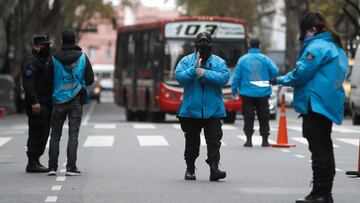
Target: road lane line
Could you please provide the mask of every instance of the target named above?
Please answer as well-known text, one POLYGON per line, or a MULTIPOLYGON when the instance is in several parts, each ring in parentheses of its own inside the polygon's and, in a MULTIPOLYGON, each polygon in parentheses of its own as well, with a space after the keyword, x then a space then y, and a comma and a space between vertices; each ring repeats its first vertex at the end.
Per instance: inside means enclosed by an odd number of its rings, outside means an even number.
MULTIPOLYGON (((262 142, 262 137, 258 135, 253 135, 252 138, 252 142, 254 146, 261 146, 262 142)), ((237 136, 237 137, 244 141, 246 141, 247 140, 245 135, 241 135, 237 136)), ((270 139, 268 139, 268 142, 271 144, 275 144, 276 142, 270 139)))
POLYGON ((305 156, 299 154, 295 154, 292 156, 299 158, 305 158, 305 156))
POLYGON ((286 153, 290 153, 292 151, 285 149, 281 149, 279 150, 286 153))
POLYGON ((96 129, 116 129, 116 125, 114 124, 95 124, 94 127, 96 129))
POLYGON ((336 140, 349 144, 356 146, 360 145, 359 144, 359 139, 353 138, 336 138, 336 140))
POLYGON ((57 176, 56 181, 58 182, 62 182, 66 180, 66 177, 64 176, 57 176))
POLYGON ((96 103, 94 102, 92 102, 89 110, 85 116, 83 120, 81 125, 84 126, 86 126, 87 125, 92 113, 93 112, 96 105, 96 103))
POLYGON ((84 144, 82 145, 85 147, 112 147, 114 143, 114 136, 110 135, 102 135, 100 136, 88 136, 84 144))
POLYGON ((0 147, 2 147, 3 146, 11 140, 12 140, 12 137, 0 137, 0 147))
POLYGON ((133 124, 133 128, 136 129, 156 129, 156 126, 153 124, 149 124, 143 123, 145 124, 133 124))
POLYGON ((226 124, 224 125, 222 125, 222 130, 237 130, 237 128, 235 126, 226 124))
POLYGON ((54 185, 53 187, 52 185, 51 191, 59 191, 63 188, 62 187, 61 185, 54 185))
POLYGON ((57 196, 47 196, 47 199, 46 197, 45 202, 56 202, 58 198, 57 196))
POLYGON ((155 136, 145 135, 136 136, 140 146, 169 146, 169 144, 166 139, 162 136, 155 136))
POLYGON ((334 169, 338 172, 342 172, 345 171, 339 168, 334 169))
MULTIPOLYGON (((291 139, 295 141, 303 144, 308 146, 308 141, 303 137, 291 137, 291 139)), ((333 144, 333 147, 336 148, 340 148, 340 146, 335 144, 333 144)))
POLYGON ((173 128, 181 130, 181 125, 179 124, 172 124, 172 126, 173 128))

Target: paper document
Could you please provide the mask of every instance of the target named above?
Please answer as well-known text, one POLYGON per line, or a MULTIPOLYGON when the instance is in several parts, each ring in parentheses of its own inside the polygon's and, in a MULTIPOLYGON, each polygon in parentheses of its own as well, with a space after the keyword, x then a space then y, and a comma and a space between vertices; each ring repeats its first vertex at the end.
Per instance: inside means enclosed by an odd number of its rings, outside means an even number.
POLYGON ((262 87, 269 87, 270 85, 269 81, 251 81, 250 83, 257 86, 262 87))

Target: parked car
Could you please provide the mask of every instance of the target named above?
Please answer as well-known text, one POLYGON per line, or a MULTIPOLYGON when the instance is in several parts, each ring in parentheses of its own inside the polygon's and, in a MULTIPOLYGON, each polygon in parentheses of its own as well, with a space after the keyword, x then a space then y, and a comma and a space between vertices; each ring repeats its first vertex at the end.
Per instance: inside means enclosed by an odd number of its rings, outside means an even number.
POLYGON ((94 64, 93 66, 93 70, 95 74, 99 79, 99 84, 103 91, 104 90, 112 90, 113 88, 114 69, 114 65, 112 64, 94 64))
POLYGON ((285 95, 285 105, 288 106, 292 106, 293 104, 293 87, 281 86, 279 87, 278 100, 278 105, 280 106, 282 98, 282 95, 285 95))
POLYGON ((275 120, 277 115, 278 105, 278 94, 279 86, 272 86, 272 93, 269 99, 269 103, 270 117, 271 120, 275 120))
POLYGON ((91 99, 95 99, 99 104, 100 102, 100 101, 102 89, 100 85, 99 80, 96 76, 94 82, 91 86, 90 85, 87 89, 88 94, 90 98, 91 99))
POLYGON ((350 111, 352 112, 352 121, 353 125, 360 125, 360 49, 357 49, 357 51, 354 59, 354 63, 351 74, 351 88, 349 98, 350 111))

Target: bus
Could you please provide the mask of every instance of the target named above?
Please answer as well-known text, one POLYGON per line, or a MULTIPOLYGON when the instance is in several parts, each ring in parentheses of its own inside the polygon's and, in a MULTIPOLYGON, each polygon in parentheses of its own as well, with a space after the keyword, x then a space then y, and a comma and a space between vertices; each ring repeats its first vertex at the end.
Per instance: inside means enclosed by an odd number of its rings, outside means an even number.
MULTIPOLYGON (((247 22, 242 19, 223 17, 180 17, 173 19, 165 19, 150 23, 146 23, 119 27, 117 33, 116 57, 114 75, 114 87, 113 85, 114 100, 117 105, 125 108, 126 121, 133 121, 135 120, 142 121, 148 120, 154 122, 161 122, 165 121, 165 114, 176 114, 182 101, 183 88, 177 82, 174 76, 174 71, 181 58, 195 51, 194 39, 198 33, 206 31, 212 35, 214 43, 213 49, 213 53, 226 60, 228 68, 233 71, 239 57, 247 52, 247 22)), ((242 105, 241 98, 231 96, 231 78, 229 82, 223 89, 223 95, 227 116, 223 121, 227 123, 235 123, 237 112, 241 111, 242 105)))

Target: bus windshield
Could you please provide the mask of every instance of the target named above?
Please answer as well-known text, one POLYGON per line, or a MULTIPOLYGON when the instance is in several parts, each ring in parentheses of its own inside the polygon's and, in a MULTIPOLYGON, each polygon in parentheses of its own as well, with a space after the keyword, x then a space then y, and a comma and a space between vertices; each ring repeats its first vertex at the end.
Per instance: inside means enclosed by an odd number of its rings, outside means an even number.
MULTIPOLYGON (((175 79, 174 75, 174 71, 179 61, 185 56, 194 52, 195 50, 195 44, 193 39, 167 39, 165 46, 165 64, 164 81, 174 81, 175 79)), ((228 68, 235 68, 238 58, 245 53, 247 48, 245 39, 241 40, 240 38, 236 40, 214 40, 213 54, 217 55, 226 61, 228 68)))

